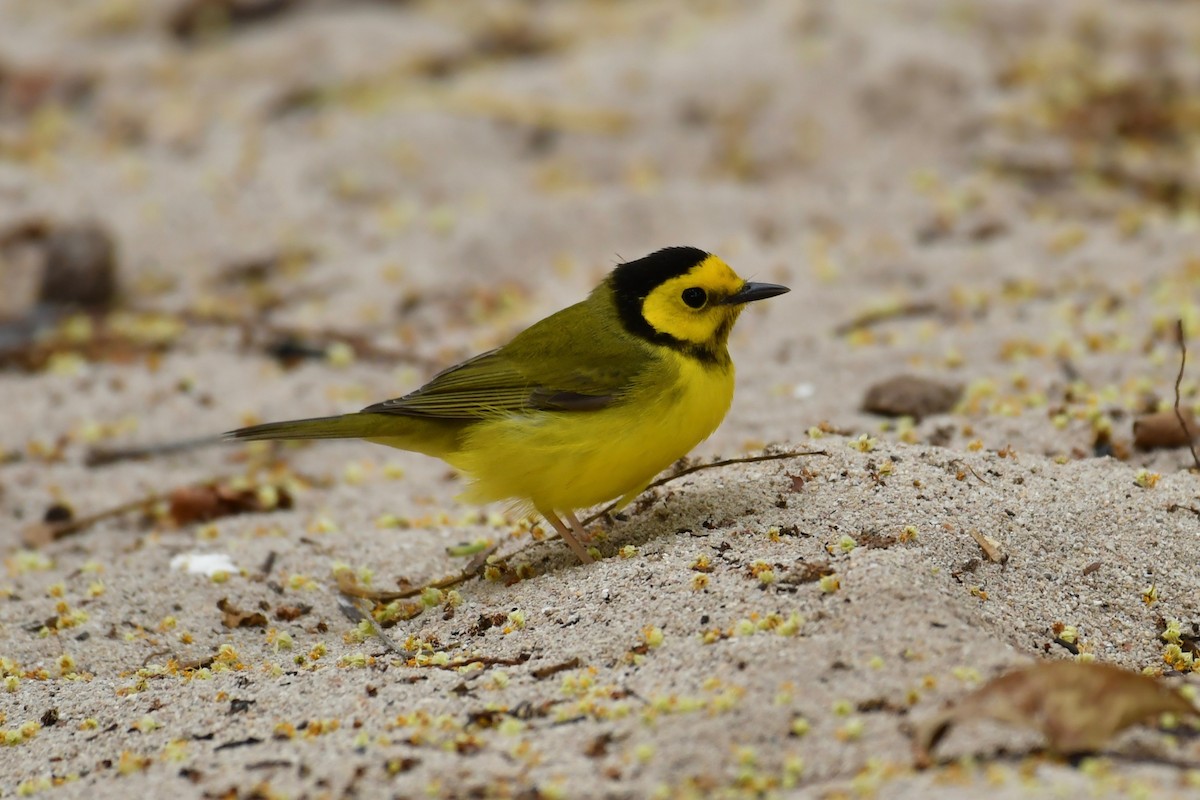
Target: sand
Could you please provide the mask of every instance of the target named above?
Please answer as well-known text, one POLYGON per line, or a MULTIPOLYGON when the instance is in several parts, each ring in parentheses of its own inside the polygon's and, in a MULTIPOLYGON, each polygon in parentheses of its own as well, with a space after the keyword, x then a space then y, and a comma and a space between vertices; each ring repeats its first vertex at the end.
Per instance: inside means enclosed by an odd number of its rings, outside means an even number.
MULTIPOLYGON (((179 2, 0 3, 0 227, 94 221, 116 241, 121 288, 114 341, 28 369, 9 361, 0 375, 0 541, 7 571, 0 575, 0 726, 16 743, 0 749, 0 796, 107 797, 931 797, 1186 796, 1197 793, 1200 747, 1193 732, 1137 728, 1082 765, 1042 752, 1039 736, 981 720, 953 730, 928 771, 913 768, 911 733, 944 706, 1012 666, 1044 659, 1092 658, 1195 687, 1197 677, 1164 659, 1167 619, 1191 635, 1200 621, 1200 499, 1188 449, 1133 450, 1130 426, 1139 413, 1171 406, 1179 357, 1175 320, 1195 345, 1199 193, 1192 153, 1200 17, 1188 3, 704 3, 683 14, 674 4, 308 2, 186 42, 168 31, 179 2), (749 308, 730 341, 739 379, 733 410, 696 459, 812 450, 821 454, 702 470, 665 485, 595 530, 602 560, 587 566, 505 509, 459 503, 463 482, 440 462, 359 442, 274 450, 222 446, 89 467, 88 450, 215 434, 248 421, 344 412, 411 390, 440 367, 502 342, 529 323, 581 297, 615 264, 676 243, 716 251, 745 277, 788 284, 793 292, 749 308), (181 524, 122 514, 30 551, 20 537, 58 503, 80 516, 254 468, 250 485, 281 486, 292 506, 181 524), (429 608, 386 629, 398 653, 342 612, 334 573, 344 569, 380 591, 452 577, 468 562, 446 548, 482 540, 495 543, 504 566, 427 597, 429 608), (908 424, 859 410, 870 385, 904 372, 964 387, 956 408, 908 424), (267 348, 290 335, 329 353, 284 366, 267 348), (226 559, 216 578, 171 567, 198 553, 226 559), (244 628, 225 625, 219 601, 252 615, 244 628), (1003 560, 989 561, 971 531, 995 540, 1003 560)), ((36 280, 10 247, 0 261, 9 320, 29 314, 36 280)), ((1197 364, 1181 381, 1182 408, 1197 405, 1197 364)))

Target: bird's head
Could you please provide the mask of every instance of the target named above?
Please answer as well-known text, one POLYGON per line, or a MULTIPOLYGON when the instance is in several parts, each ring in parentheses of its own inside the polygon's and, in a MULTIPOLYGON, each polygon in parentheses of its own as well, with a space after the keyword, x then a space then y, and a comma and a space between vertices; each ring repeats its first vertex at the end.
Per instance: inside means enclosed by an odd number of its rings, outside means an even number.
POLYGON ((745 281, 717 256, 692 247, 669 247, 639 259, 619 265, 610 275, 608 281, 622 322, 631 333, 700 357, 722 358, 730 330, 746 303, 786 293, 789 289, 781 285, 745 281))

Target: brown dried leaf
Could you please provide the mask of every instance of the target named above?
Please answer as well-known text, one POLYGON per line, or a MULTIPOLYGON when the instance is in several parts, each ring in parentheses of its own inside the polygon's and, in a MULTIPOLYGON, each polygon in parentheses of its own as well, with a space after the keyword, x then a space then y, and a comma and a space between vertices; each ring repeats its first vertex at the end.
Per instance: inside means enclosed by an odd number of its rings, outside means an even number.
POLYGON ((604 757, 609 751, 609 747, 617 738, 610 730, 605 732, 593 738, 583 750, 585 756, 595 759, 604 757))
POLYGON ((968 529, 968 533, 976 542, 980 547, 988 561, 995 563, 1006 563, 1009 556, 1002 551, 998 542, 994 539, 982 533, 976 529, 968 529))
POLYGON ((799 492, 803 490, 804 486, 815 478, 816 474, 809 468, 802 468, 798 474, 787 474, 791 481, 791 492, 799 492))
POLYGON ((283 487, 275 485, 273 504, 266 505, 257 487, 238 489, 216 483, 209 483, 177 488, 169 494, 169 516, 178 525, 182 525, 245 513, 260 512, 291 508, 293 504, 292 495, 283 487))
POLYGON ((222 613, 222 623, 225 627, 233 629, 245 627, 266 627, 268 622, 266 617, 263 613, 256 611, 245 611, 235 606, 226 598, 221 598, 216 605, 222 613))
POLYGON ((1156 679, 1107 664, 1066 661, 1048 661, 1012 670, 987 684, 921 727, 914 741, 914 757, 918 768, 932 764, 932 750, 954 725, 983 718, 1039 730, 1046 738, 1048 747, 1058 753, 1068 755, 1099 751, 1116 733, 1163 712, 1195 717, 1197 709, 1174 688, 1156 679))
POLYGON ((213 486, 202 485, 180 487, 171 492, 169 498, 169 513, 172 520, 179 525, 185 525, 197 521, 207 520, 220 516, 219 509, 220 503, 213 486))
POLYGON ((307 614, 312 610, 312 606, 303 603, 294 605, 282 605, 277 607, 274 611, 275 618, 282 621, 293 621, 307 614))

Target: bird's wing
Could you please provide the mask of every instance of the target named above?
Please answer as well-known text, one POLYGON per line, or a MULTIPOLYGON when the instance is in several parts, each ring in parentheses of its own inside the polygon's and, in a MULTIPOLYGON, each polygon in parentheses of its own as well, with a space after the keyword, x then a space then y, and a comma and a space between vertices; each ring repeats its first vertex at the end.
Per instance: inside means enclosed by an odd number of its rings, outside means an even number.
POLYGON ((580 304, 564 310, 532 326, 506 346, 475 356, 436 375, 425 385, 410 394, 366 407, 363 412, 464 420, 532 410, 591 411, 606 408, 628 391, 645 365, 641 349, 603 321, 595 319, 595 310, 580 304))

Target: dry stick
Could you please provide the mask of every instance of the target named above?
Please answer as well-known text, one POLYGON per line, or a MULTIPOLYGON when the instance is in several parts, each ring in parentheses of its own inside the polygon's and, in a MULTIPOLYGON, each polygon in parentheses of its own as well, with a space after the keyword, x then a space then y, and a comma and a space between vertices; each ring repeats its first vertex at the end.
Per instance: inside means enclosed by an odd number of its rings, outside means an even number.
MULTIPOLYGON (((359 605, 359 600, 386 601, 419 595, 427 588, 446 589, 462 583, 481 572, 491 554, 497 549, 498 545, 492 545, 476 555, 459 574, 423 586, 396 592, 371 592, 358 586, 352 574, 347 571, 339 572, 337 578, 339 593, 338 604, 345 616, 356 622, 365 621, 388 650, 407 659, 415 657, 417 653, 401 647, 384 631, 369 611, 359 605)), ((473 657, 451 664, 456 667, 473 663, 494 664, 509 664, 524 663, 524 659, 512 662, 501 659, 490 659, 483 657, 473 657)))
POLYGON ((343 594, 338 597, 337 602, 340 609, 347 618, 354 622, 366 622, 375 634, 388 650, 405 658, 411 658, 417 655, 416 651, 407 650, 399 645, 389 636, 385 632, 373 617, 370 612, 360 607, 357 598, 343 594))
POLYGON ((966 469, 978 480, 987 486, 988 481, 984 480, 970 465, 961 459, 953 459, 947 463, 951 465, 956 465, 966 469))
POLYGON ((424 585, 396 591, 369 590, 359 586, 352 573, 347 570, 337 572, 337 585, 340 593, 349 597, 360 598, 380 602, 386 602, 418 596, 428 588, 443 590, 462 584, 482 571, 491 555, 499 547, 495 543, 476 554, 460 573, 424 585))
MULTIPOLYGON (((754 463, 815 455, 829 455, 823 450, 768 454, 757 456, 733 458, 716 461, 705 464, 695 465, 659 479, 649 484, 644 491, 656 488, 696 472, 738 464, 754 463)), ((608 506, 585 519, 582 524, 588 525, 613 511, 617 506, 619 502, 613 502, 608 506)))
POLYGON ((1178 319, 1176 325, 1176 332, 1181 354, 1179 368, 1174 386, 1174 411, 1186 438, 1196 469, 1200 472, 1200 457, 1197 453, 1193 438, 1180 409, 1180 386, 1184 374, 1187 356, 1183 319, 1178 319))
POLYGON ((1166 509, 1170 514, 1180 510, 1185 510, 1190 512, 1200 518, 1200 509, 1194 506, 1172 503, 1166 509))
POLYGON ((173 492, 181 488, 189 488, 195 486, 220 486, 236 479, 236 475, 224 474, 182 487, 177 486, 168 491, 151 493, 138 499, 126 502, 92 514, 60 522, 39 522, 29 525, 22 533, 22 541, 29 547, 35 547, 78 533, 104 520, 141 510, 150 510, 156 503, 170 501, 173 492))
POLYGON ((477 656, 469 657, 444 664, 431 664, 432 667, 447 670, 456 670, 462 667, 477 664, 484 666, 515 666, 525 664, 529 659, 528 654, 523 654, 516 657, 507 658, 501 657, 477 656))
POLYGON ((834 330, 834 334, 838 336, 845 336, 858 330, 868 328, 887 321, 906 317, 923 316, 943 313, 944 309, 934 302, 913 302, 898 307, 866 312, 846 322, 839 324, 834 330))
POLYGON ((89 515, 61 522, 41 522, 30 525, 21 534, 22 542, 28 547, 37 547, 79 532, 101 521, 128 513, 149 508, 156 503, 167 499, 167 494, 157 493, 89 515))

